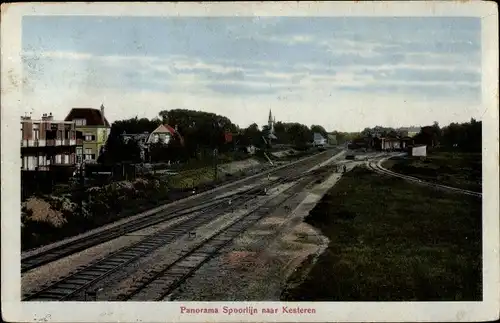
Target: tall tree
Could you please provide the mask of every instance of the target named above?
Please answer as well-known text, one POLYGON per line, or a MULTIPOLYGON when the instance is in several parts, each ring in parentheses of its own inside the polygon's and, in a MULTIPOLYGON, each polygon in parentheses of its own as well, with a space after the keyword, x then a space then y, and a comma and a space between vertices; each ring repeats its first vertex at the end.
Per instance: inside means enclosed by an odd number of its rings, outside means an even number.
POLYGON ((328 134, 326 130, 325 130, 323 126, 319 125, 312 125, 311 127, 311 131, 314 133, 318 133, 322 135, 325 138, 327 138, 327 134, 328 134))

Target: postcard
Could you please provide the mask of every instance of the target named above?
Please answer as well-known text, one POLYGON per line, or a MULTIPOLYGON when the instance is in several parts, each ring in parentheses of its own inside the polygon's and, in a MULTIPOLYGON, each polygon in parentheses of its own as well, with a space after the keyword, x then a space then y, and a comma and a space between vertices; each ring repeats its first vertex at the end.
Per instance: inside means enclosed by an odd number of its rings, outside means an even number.
POLYGON ((499 196, 498 9, 494 2, 378 2, 20 3, 2 5, 1 45, 2 51, 2 314, 5 321, 42 322, 439 322, 496 320, 499 314, 499 196))

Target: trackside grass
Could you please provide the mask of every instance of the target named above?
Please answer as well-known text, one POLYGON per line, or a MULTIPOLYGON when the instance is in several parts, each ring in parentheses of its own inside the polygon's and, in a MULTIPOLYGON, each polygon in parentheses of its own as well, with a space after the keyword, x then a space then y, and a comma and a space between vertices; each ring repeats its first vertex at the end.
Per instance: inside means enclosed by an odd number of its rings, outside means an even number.
POLYGON ((482 192, 482 160, 481 153, 450 152, 440 151, 435 151, 430 153, 425 159, 421 160, 417 158, 397 158, 391 159, 383 163, 383 166, 396 172, 420 178, 423 180, 459 188, 466 189, 478 192, 482 192))
POLYGON ((482 250, 481 199, 436 190, 372 172, 366 168, 358 167, 345 175, 310 213, 306 220, 330 239, 329 247, 315 262, 310 259, 290 277, 288 286, 281 297, 285 301, 482 301, 482 265, 481 254, 482 250))

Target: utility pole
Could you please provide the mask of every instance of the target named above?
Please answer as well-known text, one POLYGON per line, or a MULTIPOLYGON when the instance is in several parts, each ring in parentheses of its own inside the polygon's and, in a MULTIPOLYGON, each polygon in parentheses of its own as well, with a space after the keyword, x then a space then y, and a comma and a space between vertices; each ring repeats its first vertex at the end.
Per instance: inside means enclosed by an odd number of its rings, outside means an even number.
POLYGON ((214 165, 214 181, 217 181, 218 175, 218 150, 216 147, 213 151, 214 165))
POLYGON ((83 218, 84 214, 83 206, 84 192, 85 185, 84 168, 84 161, 83 159, 81 163, 80 164, 79 175, 80 193, 80 214, 83 218))

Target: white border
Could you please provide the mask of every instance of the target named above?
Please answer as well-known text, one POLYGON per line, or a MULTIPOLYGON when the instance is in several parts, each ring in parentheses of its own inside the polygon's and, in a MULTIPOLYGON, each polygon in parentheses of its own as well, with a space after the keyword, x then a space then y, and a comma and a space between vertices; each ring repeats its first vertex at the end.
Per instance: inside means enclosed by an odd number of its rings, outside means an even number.
POLYGON ((20 3, 8 5, 2 4, 1 46, 2 54, 2 113, 2 148, 2 251, 2 312, 4 320, 13 321, 94 322, 124 321, 155 322, 175 321, 182 322, 202 321, 207 322, 227 322, 286 321, 309 322, 332 321, 359 322, 402 321, 480 321, 497 319, 499 314, 499 213, 498 58, 498 14, 496 2, 422 2, 389 2, 304 2, 258 3, 254 2, 222 3, 90 3, 62 3, 58 4, 20 3), (458 16, 482 18, 482 96, 484 111, 483 120, 483 233, 484 285, 483 302, 386 302, 288 303, 316 309, 316 315, 180 315, 180 304, 194 307, 253 306, 257 308, 270 307, 281 307, 281 303, 254 302, 250 303, 129 303, 125 306, 121 303, 20 303, 20 219, 19 212, 20 189, 18 152, 20 143, 18 104, 21 93, 22 74, 20 61, 21 37, 21 20, 23 15, 78 15, 181 16, 367 16, 389 16, 395 16, 458 16))

